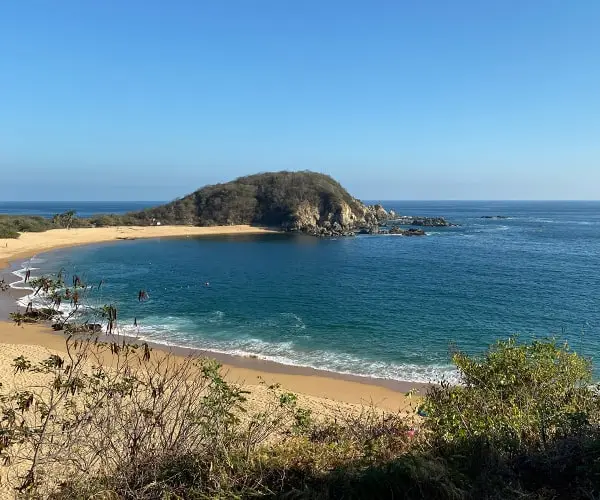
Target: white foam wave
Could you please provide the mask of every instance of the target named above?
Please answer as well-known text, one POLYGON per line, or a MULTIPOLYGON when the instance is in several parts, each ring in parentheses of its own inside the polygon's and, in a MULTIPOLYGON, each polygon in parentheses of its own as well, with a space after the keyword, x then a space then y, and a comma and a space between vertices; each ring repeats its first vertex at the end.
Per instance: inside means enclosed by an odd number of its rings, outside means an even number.
MULTIPOLYGON (((13 271, 11 273, 19 279, 9 284, 12 289, 31 292, 16 300, 17 305, 25 307, 36 298, 33 293, 34 291, 32 287, 27 283, 25 283, 25 279, 27 271, 34 271, 40 269, 36 267, 31 267, 27 266, 13 271)), ((36 276, 32 274, 29 279, 36 278, 36 276)), ((37 307, 43 307, 39 301, 37 307)), ((20 265, 28 264, 27 262, 20 265)), ((36 307, 35 303, 33 307, 36 307)))
POLYGON ((306 326, 302 319, 297 315, 293 313, 279 313, 279 314, 257 322, 257 326, 262 327, 268 327, 288 329, 298 329, 302 330, 306 329, 306 326))
POLYGON ((225 315, 224 311, 216 310, 206 315, 202 318, 204 322, 209 323, 220 323, 224 320, 225 316, 225 315))
MULTIPOLYGON (((507 231, 511 229, 510 226, 505 225, 491 226, 490 226, 483 224, 479 225, 475 225, 479 228, 474 230, 473 229, 472 233, 492 233, 500 231, 507 231)), ((465 234, 463 234, 463 236, 468 236, 465 234)))
POLYGON ((66 317, 72 316, 77 310, 77 314, 85 315, 85 314, 96 310, 94 306, 83 304, 79 305, 76 310, 74 305, 69 302, 62 302, 57 308, 53 301, 53 300, 43 293, 35 294, 33 292, 17 299, 17 304, 26 309, 30 304, 35 309, 39 309, 51 307, 66 317))
MULTIPOLYGON (((26 275, 27 271, 31 271, 30 272, 41 269, 36 267, 24 267, 19 269, 12 272, 13 275, 17 276, 20 280, 15 281, 10 284, 11 287, 17 289, 33 289, 24 282, 26 275)), ((30 279, 38 277, 32 274, 31 274, 30 279)))
MULTIPOLYGON (((231 332, 223 331, 221 338, 201 338, 197 333, 197 323, 192 319, 170 316, 144 319, 134 326, 134 320, 121 320, 118 325, 120 333, 137 339, 167 346, 198 349, 209 352, 245 357, 253 357, 286 365, 310 368, 336 373, 363 377, 413 382, 417 383, 438 381, 442 379, 457 382, 456 374, 448 366, 435 364, 429 366, 412 363, 394 363, 362 359, 347 353, 334 352, 319 350, 303 350, 296 347, 293 341, 279 342, 270 342, 252 337, 239 337, 238 332, 235 339, 230 338, 231 332)), ((274 326, 304 330, 306 326, 300 317, 293 313, 282 313, 270 318, 274 326)), ((34 308, 51 307, 52 301, 41 293, 34 296, 33 292, 17 300, 20 306, 25 307, 31 302, 34 308)), ((205 318, 206 323, 221 322, 226 315, 221 311, 214 311, 205 318)), ((64 316, 68 316, 74 312, 74 305, 64 302, 58 309, 64 316)), ((84 305, 79 307, 78 314, 85 314, 94 307, 84 305)))
MULTIPOLYGON (((168 316, 149 317, 135 325, 133 320, 120 320, 118 327, 121 334, 142 340, 168 346, 199 349, 204 351, 244 357, 252 357, 285 365, 312 368, 329 372, 362 377, 423 383, 444 380, 457 382, 457 375, 450 365, 439 364, 423 365, 415 363, 397 363, 363 359, 348 353, 300 349, 293 341, 279 342, 271 342, 248 336, 239 337, 239 332, 228 332, 224 329, 221 335, 204 338, 198 335, 197 319, 168 316)), ((51 299, 43 294, 34 294, 32 288, 24 282, 25 272, 39 270, 37 267, 30 267, 31 260, 27 266, 12 272, 19 280, 11 283, 11 287, 32 292, 18 299, 19 306, 26 307, 30 302, 35 309, 51 306, 51 299)), ((300 316, 290 312, 277 314, 262 321, 263 326, 302 330, 306 330, 306 325, 300 316)), ((222 311, 216 310, 206 315, 203 319, 206 323, 216 323, 223 322, 227 315, 222 311)), ((70 315, 75 310, 72 304, 65 302, 58 308, 63 315, 70 315)), ((80 306, 78 314, 85 314, 93 306, 80 306)))
MULTIPOLYGON (((64 302, 57 308, 52 299, 46 294, 42 292, 36 293, 29 283, 24 282, 27 271, 31 272, 29 280, 35 279, 39 277, 33 271, 39 270, 39 267, 30 267, 29 263, 44 263, 45 259, 33 257, 28 261, 22 263, 22 268, 12 271, 12 274, 19 278, 17 281, 10 283, 10 287, 17 290, 28 291, 30 292, 16 300, 17 305, 26 309, 30 304, 35 309, 40 309, 48 307, 53 307, 65 317, 71 316, 75 311, 75 306, 68 302, 64 302)), ((78 314, 85 314, 95 308, 91 305, 87 305, 83 304, 77 307, 78 314)), ((87 286, 86 290, 94 288, 93 286, 87 286)))
POLYGON ((535 222, 551 224, 559 224, 582 225, 596 225, 600 224, 600 221, 592 221, 570 220, 559 220, 544 218, 533 218, 532 221, 535 222))
POLYGON ((145 341, 172 347, 194 348, 209 352, 245 357, 252 357, 285 365, 312 368, 329 372, 368 378, 373 378, 420 383, 435 382, 446 380, 454 383, 458 382, 458 375, 451 365, 437 364, 425 365, 414 363, 396 363, 363 359, 347 353, 318 350, 303 350, 296 347, 292 341, 280 342, 270 342, 252 337, 229 339, 202 338, 196 334, 185 333, 175 328, 173 320, 161 325, 140 325, 136 327, 130 323, 121 329, 123 334, 145 341))
POLYGON ((27 261, 30 264, 38 264, 46 262, 46 259, 42 258, 40 258, 34 255, 27 261))

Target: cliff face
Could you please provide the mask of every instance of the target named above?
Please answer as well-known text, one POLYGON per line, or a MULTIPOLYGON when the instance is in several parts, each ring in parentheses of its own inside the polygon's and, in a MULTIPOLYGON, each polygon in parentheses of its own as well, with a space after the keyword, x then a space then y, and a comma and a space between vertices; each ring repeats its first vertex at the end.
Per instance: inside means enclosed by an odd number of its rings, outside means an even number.
POLYGON ((312 171, 266 173, 243 177, 227 183, 207 186, 185 197, 164 205, 130 215, 147 222, 153 220, 166 224, 222 225, 243 224, 257 224, 322 236, 350 234, 357 230, 377 227, 380 222, 388 219, 390 215, 379 205, 368 207, 350 195, 337 181, 326 175, 312 171))
POLYGON ((331 210, 319 211, 315 205, 306 204, 300 207, 293 215, 293 221, 287 229, 320 236, 351 235, 358 231, 369 232, 377 232, 379 225, 389 218, 389 213, 379 206, 367 206, 355 200, 358 204, 351 206, 345 202, 341 202, 331 210))

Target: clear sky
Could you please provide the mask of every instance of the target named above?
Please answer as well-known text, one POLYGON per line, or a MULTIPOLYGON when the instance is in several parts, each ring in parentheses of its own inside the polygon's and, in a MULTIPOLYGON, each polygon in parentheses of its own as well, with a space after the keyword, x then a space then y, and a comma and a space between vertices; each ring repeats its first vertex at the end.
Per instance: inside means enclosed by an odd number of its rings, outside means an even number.
POLYGON ((0 200, 161 200, 183 195, 202 185, 260 171, 287 169, 311 169, 331 174, 362 199, 598 199, 600 191, 600 1, 596 0, 210 0, 38 0, 5 0, 0 6, 0 200))

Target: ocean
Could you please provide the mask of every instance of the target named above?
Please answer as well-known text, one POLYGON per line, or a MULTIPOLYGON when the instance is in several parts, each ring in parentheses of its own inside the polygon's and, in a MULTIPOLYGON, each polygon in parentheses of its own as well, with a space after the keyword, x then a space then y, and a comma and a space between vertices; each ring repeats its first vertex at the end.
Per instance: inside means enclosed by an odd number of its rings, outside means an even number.
MULTIPOLYGON (((455 348, 471 353, 482 353, 489 344, 515 334, 526 340, 551 336, 568 341, 576 351, 594 357, 600 350, 600 202, 386 202, 384 206, 404 215, 443 216, 460 227, 428 228, 426 237, 378 236, 363 235, 352 238, 321 239, 289 234, 123 241, 55 251, 41 255, 21 267, 32 266, 34 275, 64 270, 79 275, 87 284, 105 283, 90 301, 117 304, 122 331, 154 342, 261 358, 283 363, 363 376, 422 382, 456 378, 450 362, 450 351, 455 348), (139 289, 148 292, 148 301, 138 301, 139 289), (481 218, 499 215, 507 218, 481 218)), ((99 204, 90 209, 88 204, 52 204, 36 209, 44 215, 72 207, 80 213, 133 210, 141 205, 99 204)))
POLYGON ((52 218, 55 214, 62 213, 74 209, 79 217, 88 217, 99 214, 106 214, 110 213, 119 214, 123 214, 130 211, 140 210, 158 205, 165 202, 156 201, 106 202, 85 202, 80 201, 72 202, 54 202, 50 201, 36 202, 21 202, 23 201, 12 202, 0 201, 0 214, 15 215, 23 215, 40 216, 48 218, 52 218))

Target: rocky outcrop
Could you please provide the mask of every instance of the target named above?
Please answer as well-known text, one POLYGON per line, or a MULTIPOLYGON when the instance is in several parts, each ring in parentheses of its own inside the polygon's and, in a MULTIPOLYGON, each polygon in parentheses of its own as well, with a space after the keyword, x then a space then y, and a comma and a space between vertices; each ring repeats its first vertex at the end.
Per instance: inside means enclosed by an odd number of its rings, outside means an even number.
POLYGON ((404 216, 392 218, 391 222, 399 225, 408 226, 436 227, 448 227, 455 226, 457 225, 449 222, 443 217, 426 217, 404 216))
POLYGON ((447 221, 442 217, 423 217, 421 218, 414 218, 410 224, 414 226, 437 227, 447 227, 453 225, 447 221))
POLYGON ((202 226, 242 224, 252 224, 324 237, 354 235, 357 231, 376 235, 382 226, 392 219, 400 220, 399 225, 443 226, 448 225, 443 218, 398 218, 394 211, 388 211, 379 204, 367 206, 349 194, 337 181, 326 175, 314 172, 303 171, 299 172, 269 172, 243 177, 226 183, 207 186, 173 202, 139 212, 127 214, 128 218, 142 225, 151 225, 158 221, 164 224, 192 224, 202 226))
POLYGON ((415 236, 425 236, 426 232, 421 229, 412 228, 404 229, 398 226, 393 226, 388 229, 384 227, 364 228, 359 231, 358 234, 375 234, 388 235, 415 236))
POLYGON ((367 206, 349 194, 337 181, 326 175, 314 172, 304 171, 300 172, 270 172, 243 177, 227 183, 207 186, 170 203, 128 215, 142 223, 151 224, 154 219, 166 224, 191 224, 203 226, 241 224, 256 224, 289 231, 296 231, 321 236, 335 236, 352 234, 359 229, 375 227, 390 217, 388 213, 381 205, 367 206))
POLYGON ((319 211, 318 206, 305 203, 301 204, 293 217, 293 223, 288 229, 292 231, 297 231, 320 237, 349 236, 356 234, 377 234, 381 225, 390 218, 390 214, 380 205, 364 205, 359 200, 354 200, 353 206, 343 202, 338 205, 334 211, 319 211))
POLYGON ((388 234, 407 236, 422 236, 426 235, 425 231, 420 229, 412 228, 407 229, 403 229, 397 226, 393 226, 389 229, 388 234))
POLYGON ((287 229, 294 231, 300 231, 318 227, 322 215, 319 212, 318 207, 307 202, 302 202, 298 207, 295 214, 293 214, 292 224, 287 229))

